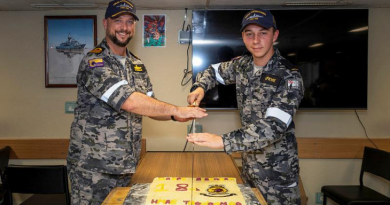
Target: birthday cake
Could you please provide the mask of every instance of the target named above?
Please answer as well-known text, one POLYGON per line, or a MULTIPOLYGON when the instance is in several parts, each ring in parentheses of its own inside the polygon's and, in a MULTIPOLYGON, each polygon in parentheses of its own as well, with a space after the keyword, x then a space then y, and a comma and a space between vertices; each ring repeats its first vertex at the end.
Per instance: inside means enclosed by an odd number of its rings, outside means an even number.
POLYGON ((176 177, 157 177, 152 181, 146 200, 146 205, 164 204, 185 205, 244 205, 246 204, 243 196, 236 182, 236 178, 213 177, 215 178, 194 178, 176 177))

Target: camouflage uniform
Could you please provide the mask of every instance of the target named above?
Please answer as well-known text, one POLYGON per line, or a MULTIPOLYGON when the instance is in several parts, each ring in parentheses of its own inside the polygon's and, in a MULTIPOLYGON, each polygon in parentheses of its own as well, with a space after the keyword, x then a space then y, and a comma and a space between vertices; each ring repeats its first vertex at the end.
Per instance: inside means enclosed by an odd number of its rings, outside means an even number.
POLYGON ((257 187, 263 195, 269 204, 300 204, 299 183, 299 170, 297 146, 292 119, 303 96, 303 83, 300 73, 289 62, 280 55, 279 51, 275 48, 275 53, 264 68, 254 73, 253 56, 245 55, 227 62, 211 66, 203 72, 199 73, 191 90, 201 87, 206 91, 212 88, 219 82, 223 84, 236 84, 236 95, 241 118, 242 128, 222 135, 225 151, 229 153, 238 151, 242 152, 243 166, 243 178, 257 187))
POLYGON ((101 43, 86 55, 81 62, 77 76, 78 92, 78 105, 75 110, 75 118, 71 127, 69 153, 67 158, 68 170, 72 185, 72 204, 87 204, 86 198, 94 199, 89 204, 101 204, 111 189, 107 189, 103 194, 101 190, 101 184, 111 184, 110 188, 117 186, 126 186, 130 181, 130 173, 134 173, 140 157, 142 125, 142 116, 137 114, 121 110, 121 106, 133 92, 139 92, 154 97, 150 80, 146 70, 140 59, 127 51, 127 57, 125 61, 125 68, 114 55, 104 39, 101 43))

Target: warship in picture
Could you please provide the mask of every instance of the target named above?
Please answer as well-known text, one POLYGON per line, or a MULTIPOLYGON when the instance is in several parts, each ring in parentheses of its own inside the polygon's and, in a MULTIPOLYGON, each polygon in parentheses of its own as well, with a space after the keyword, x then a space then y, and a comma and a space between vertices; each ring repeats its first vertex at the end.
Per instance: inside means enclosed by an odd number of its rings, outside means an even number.
POLYGON ((77 54, 83 54, 84 52, 84 48, 86 44, 82 44, 72 37, 70 33, 69 32, 67 41, 63 42, 58 46, 56 46, 57 53, 58 52, 64 53, 68 58, 70 58, 77 54))

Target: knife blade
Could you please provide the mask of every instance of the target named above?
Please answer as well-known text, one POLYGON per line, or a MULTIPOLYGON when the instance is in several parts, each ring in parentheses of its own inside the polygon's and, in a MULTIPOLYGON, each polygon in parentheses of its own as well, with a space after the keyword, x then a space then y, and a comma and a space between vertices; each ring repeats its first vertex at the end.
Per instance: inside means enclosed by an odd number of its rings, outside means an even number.
MULTIPOLYGON (((192 143, 192 167, 191 184, 191 204, 193 204, 193 195, 194 189, 193 185, 194 173, 194 159, 195 161, 194 156, 194 143, 192 143)), ((195 117, 192 122, 192 132, 193 134, 196 133, 196 126, 195 117)), ((197 105, 195 101, 192 106, 196 107, 195 106, 197 105)))

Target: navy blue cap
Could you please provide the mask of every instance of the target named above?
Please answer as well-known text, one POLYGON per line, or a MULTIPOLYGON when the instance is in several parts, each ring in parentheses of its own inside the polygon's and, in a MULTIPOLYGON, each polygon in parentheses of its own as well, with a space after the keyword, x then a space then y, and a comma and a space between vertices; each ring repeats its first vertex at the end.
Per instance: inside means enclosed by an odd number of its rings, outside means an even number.
POLYGON ((273 27, 276 29, 277 29, 275 20, 272 14, 269 10, 256 9, 249 12, 243 17, 241 31, 242 32, 245 27, 250 24, 255 24, 268 29, 268 28, 273 27))
POLYGON ((136 20, 140 20, 139 19, 136 15, 136 9, 133 3, 127 0, 114 0, 110 2, 109 2, 105 15, 105 19, 110 18, 108 17, 115 18, 121 15, 121 14, 128 13, 132 15, 136 20))

